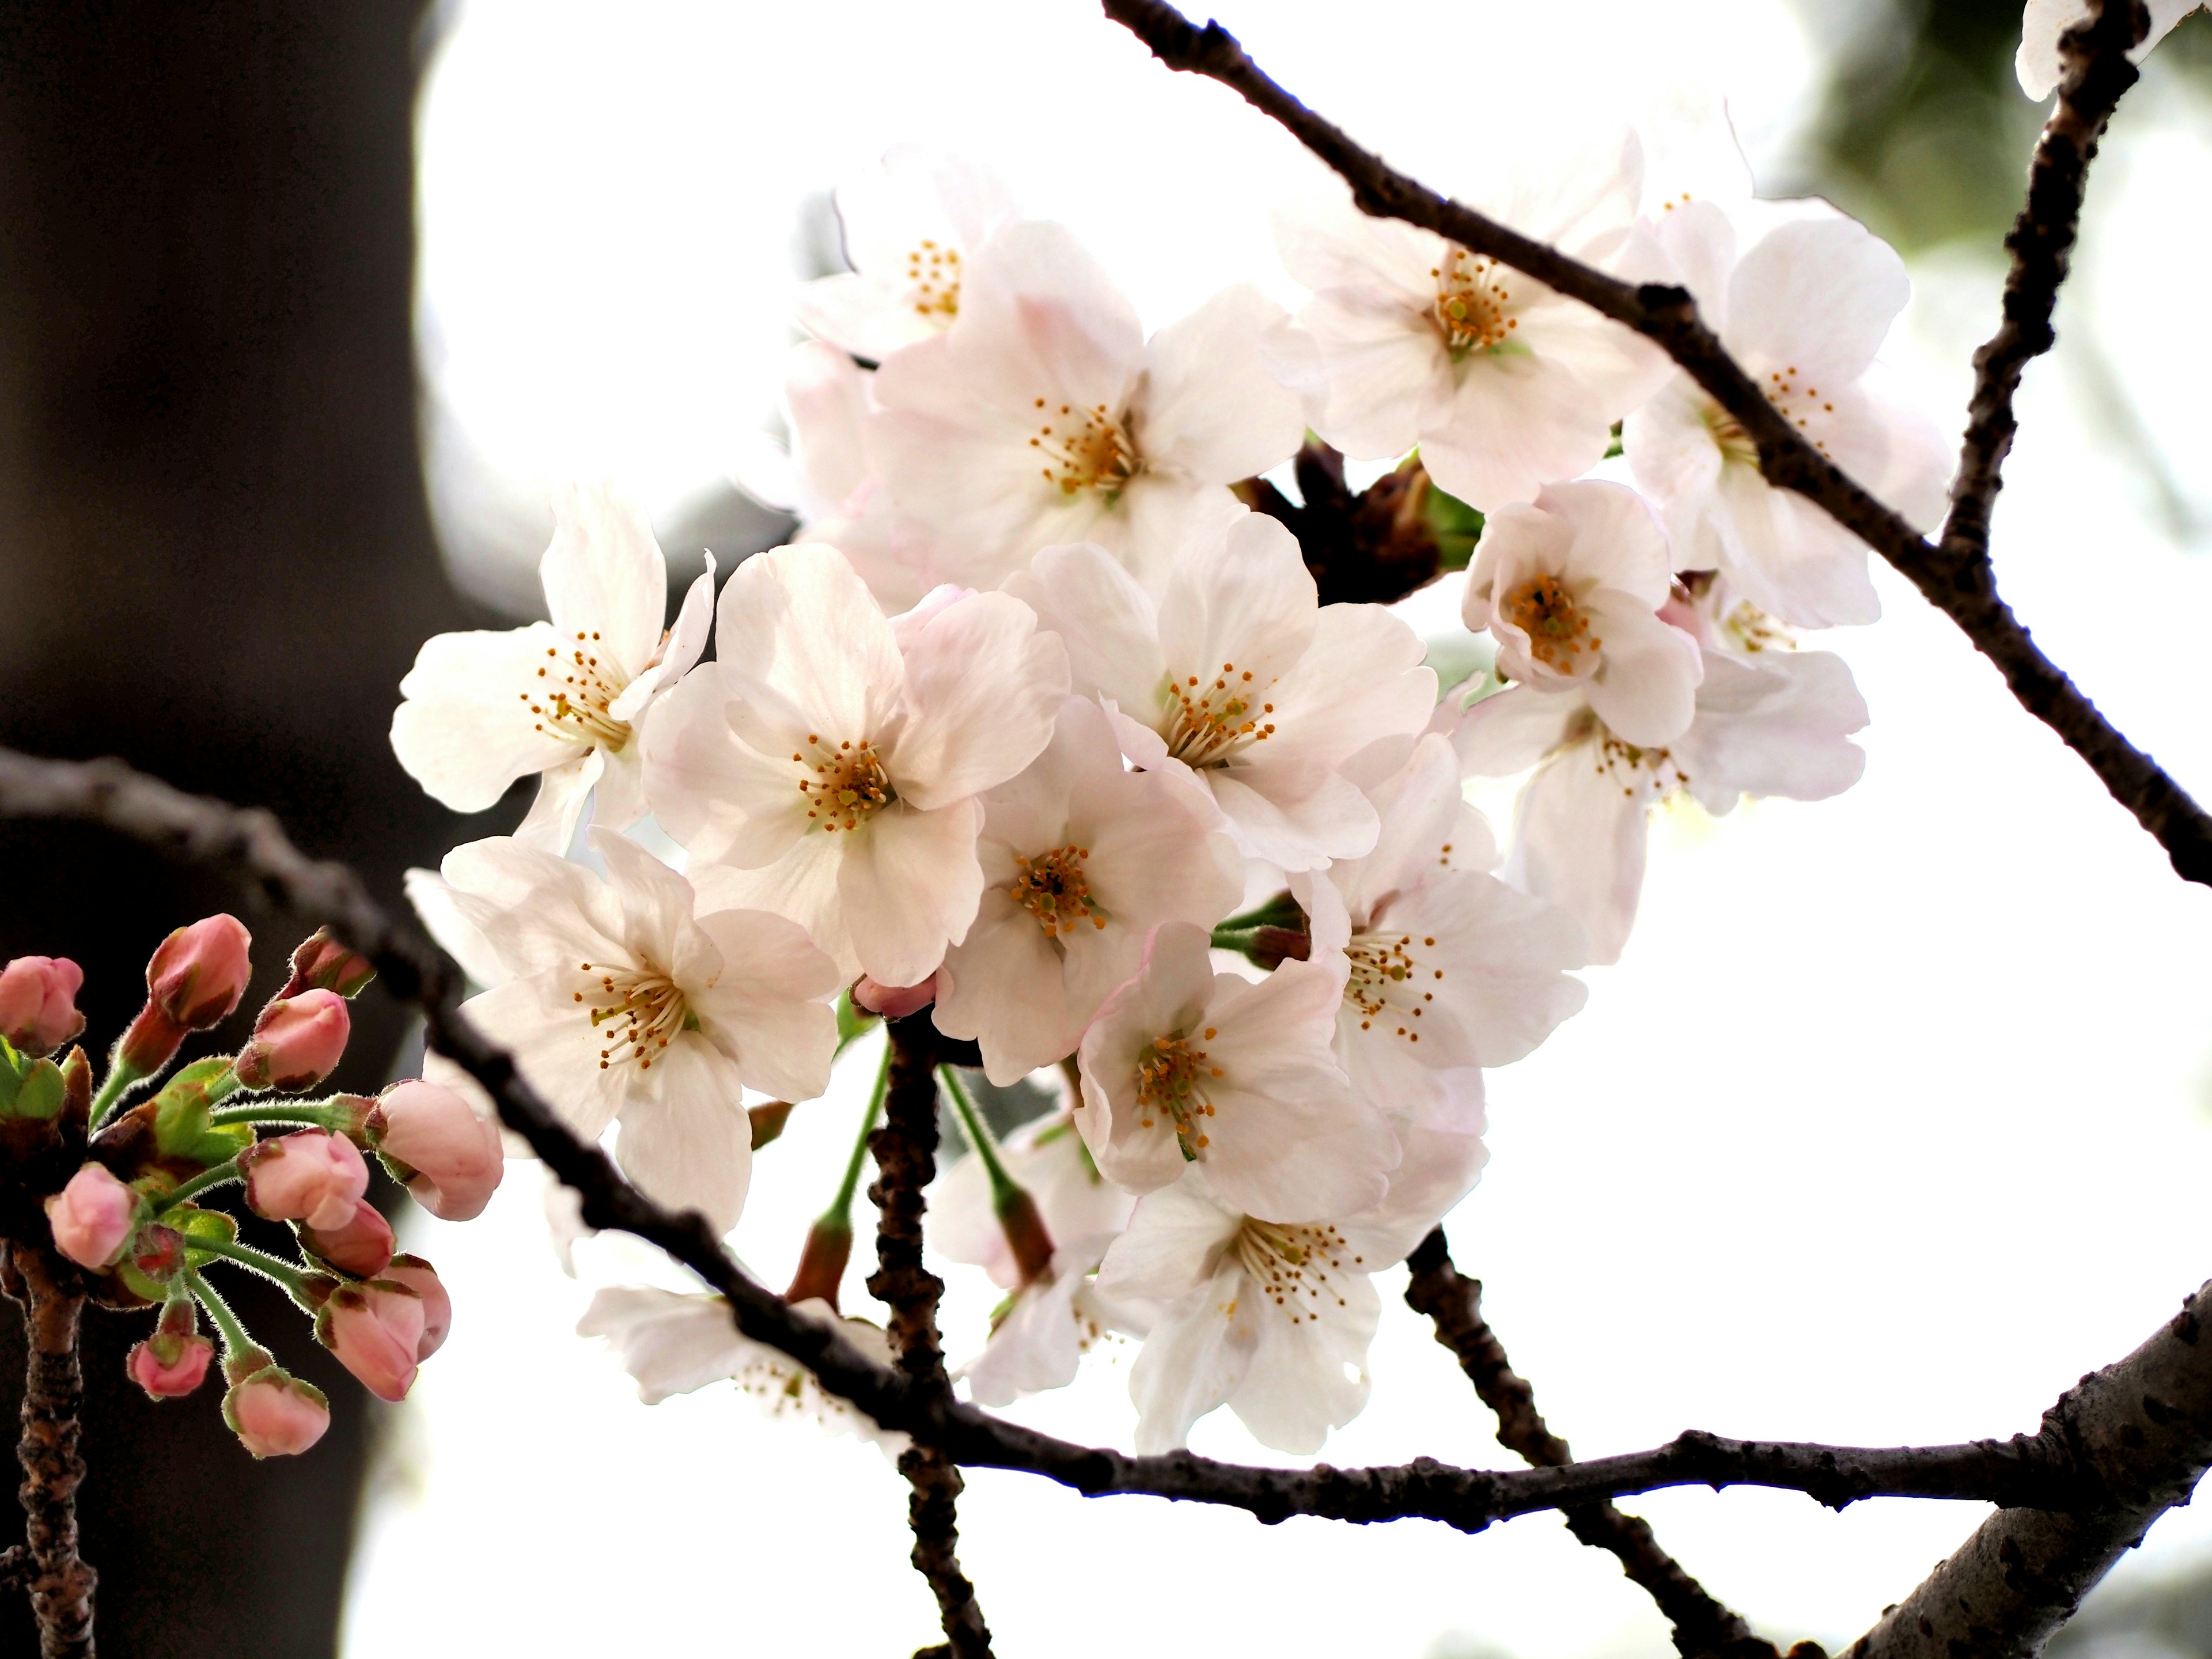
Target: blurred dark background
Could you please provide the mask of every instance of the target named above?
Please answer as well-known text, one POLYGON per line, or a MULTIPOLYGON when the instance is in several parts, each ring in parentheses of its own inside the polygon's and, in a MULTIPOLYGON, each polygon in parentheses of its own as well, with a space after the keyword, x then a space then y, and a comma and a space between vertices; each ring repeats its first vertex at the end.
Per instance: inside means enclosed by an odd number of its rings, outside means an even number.
MULTIPOLYGON (((471 611, 444 577, 423 500, 412 339, 413 94, 436 19, 421 0, 260 0, 256 3, 0 0, 0 742, 48 756, 118 755, 186 787, 271 807, 307 850, 349 860, 394 904, 401 872, 519 810, 459 823, 400 774, 384 740, 398 680, 428 633, 502 621, 471 611)), ((240 1284, 241 1311, 283 1360, 331 1392, 335 1425, 313 1455, 255 1464, 222 1428, 210 1396, 155 1406, 124 1381, 121 1359, 140 1322, 94 1315, 86 1340, 91 1475, 82 1498, 87 1555, 100 1571, 100 1636, 111 1654, 279 1659, 331 1654, 374 1407, 321 1356, 289 1308, 240 1284), (251 1537, 255 1569, 242 1571, 225 1541, 251 1537)), ((1837 70, 1800 176, 1761 180, 1769 193, 1822 192, 1909 251, 1961 239, 1993 249, 2014 213, 2039 116, 2011 79, 2021 0, 1807 1, 1837 70)), ((167 929, 216 908, 240 913, 269 980, 295 939, 284 922, 137 850, 80 832, 0 827, 0 954, 70 954, 84 965, 92 1036, 106 1042, 138 1005, 143 957, 167 929)), ((343 1087, 377 1087, 406 1033, 374 991, 361 1000, 343 1087)), ((2160 51, 2171 73, 2202 73, 2212 58, 2212 31, 2186 27, 2160 51)), ((2196 1620, 2130 1613, 2179 1651, 2212 1652, 2196 1620)), ((0 1656, 34 1651, 27 1613, 0 1597, 0 1656)), ((0 1400, 21 1374, 21 1332, 0 1316, 0 1400)))

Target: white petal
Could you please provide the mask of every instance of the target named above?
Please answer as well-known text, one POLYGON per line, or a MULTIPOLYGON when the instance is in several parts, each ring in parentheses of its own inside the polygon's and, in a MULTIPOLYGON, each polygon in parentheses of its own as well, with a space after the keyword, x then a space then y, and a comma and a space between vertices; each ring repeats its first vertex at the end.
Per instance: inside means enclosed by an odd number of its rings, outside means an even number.
POLYGON ((1068 692, 1067 653, 1057 635, 1038 630, 1036 614, 1006 593, 973 594, 939 612, 927 623, 904 652, 909 716, 885 758, 902 799, 925 811, 976 794, 1006 781, 1034 760, 1049 738, 1060 702, 1068 692))
POLYGON ((635 1081, 620 1114, 617 1154, 625 1173, 647 1194, 669 1208, 698 1210, 719 1234, 730 1231, 742 1210, 751 1170, 750 1121, 742 1103, 742 1085, 735 1065, 700 1033, 684 1032, 653 1060, 650 1090, 635 1081))
POLYGON ((553 626, 566 646, 579 646, 591 654, 611 655, 623 684, 644 670, 659 644, 666 603, 667 568, 649 521, 639 508, 604 485, 574 485, 556 493, 552 503, 556 528, 539 568, 553 626))
POLYGON ((1640 767, 1613 766, 1595 742, 1585 742, 1560 751, 1535 774, 1523 790, 1516 815, 1515 845, 1504 872, 1508 882, 1565 908, 1580 922, 1587 936, 1592 963, 1616 962, 1633 923, 1644 871, 1647 844, 1646 810, 1653 792, 1640 767))
POLYGON ((1299 399, 1274 379, 1261 362, 1261 333, 1284 318, 1281 309, 1255 289, 1240 285, 1218 294, 1197 312, 1154 335, 1145 350, 1146 380, 1131 408, 1131 422, 1141 449, 1148 459, 1171 465, 1202 482, 1224 485, 1265 471, 1295 452, 1305 424, 1299 399))
POLYGON ((807 543, 769 550, 744 561, 726 584, 718 608, 718 661, 780 693, 832 738, 857 740, 878 734, 895 704, 904 676, 895 637, 884 614, 842 553, 823 543, 807 543))
POLYGON ((1129 1391, 1139 1413, 1134 1443, 1139 1455, 1154 1455, 1182 1449, 1195 1420, 1228 1400, 1245 1378, 1256 1343, 1254 1310, 1238 1304, 1245 1277, 1233 1263, 1224 1264, 1212 1281, 1161 1316, 1132 1368, 1129 1391))
POLYGON ((1026 570, 1007 579, 1004 591, 1031 606, 1041 627, 1058 633, 1068 653, 1071 688, 1079 696, 1109 697, 1135 718, 1152 719, 1164 673, 1155 605, 1127 571, 1103 550, 1088 544, 1042 549, 1026 570))
POLYGON ((917 985, 938 968, 948 944, 963 937, 981 899, 981 875, 974 849, 982 816, 980 804, 971 798, 934 811, 918 811, 900 801, 878 811, 862 830, 848 836, 837 875, 837 899, 842 923, 862 971, 889 986, 917 985))
POLYGON ((1839 217, 1786 223, 1771 231, 1743 253, 1731 278, 1726 344, 1740 356, 1764 365, 1794 369, 1799 385, 1838 388, 1864 374, 1911 290, 1901 260, 1893 248, 1852 220, 1839 217))
POLYGON ((1380 1317, 1380 1297, 1364 1271, 1341 1271, 1329 1274, 1318 1296, 1299 1298, 1305 1310, 1293 1323, 1290 1307, 1262 1307, 1256 1321, 1258 1344, 1241 1383, 1227 1402, 1260 1443, 1277 1450, 1303 1455, 1319 1451, 1330 1429, 1347 1424, 1364 1407, 1371 1385, 1364 1361, 1380 1317))
POLYGON ((752 1346, 735 1330, 728 1304, 719 1297, 675 1292, 647 1286, 622 1285, 599 1289, 576 1328, 580 1336, 605 1338, 624 1370, 637 1382, 640 1400, 650 1405, 732 1376, 745 1364, 752 1346))
POLYGON ((722 957, 723 969, 710 988, 684 987, 690 1005, 708 1037, 736 1060, 743 1079, 748 1085, 794 1103, 816 1098, 826 1090, 837 1042, 836 1018, 829 1003, 842 983, 836 963, 810 940, 803 929, 788 919, 757 910, 724 910, 700 915, 696 925, 712 940, 722 957))
POLYGON ((527 813, 514 832, 516 840, 557 855, 564 854, 574 842, 584 807, 606 768, 604 750, 594 748, 581 757, 542 773, 538 790, 527 813))
POLYGON ((458 812, 479 812, 495 805, 514 780, 580 758, 590 745, 548 724, 538 689, 545 683, 540 672, 557 652, 559 635, 544 623, 517 630, 443 634, 426 641, 399 688, 404 700, 393 714, 390 738, 399 764, 434 798, 458 812))

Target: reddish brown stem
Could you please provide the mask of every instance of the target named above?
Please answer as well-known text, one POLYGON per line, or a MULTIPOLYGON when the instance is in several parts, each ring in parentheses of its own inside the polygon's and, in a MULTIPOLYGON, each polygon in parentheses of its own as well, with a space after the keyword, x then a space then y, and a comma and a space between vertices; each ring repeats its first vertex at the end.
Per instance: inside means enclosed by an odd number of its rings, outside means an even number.
POLYGON ((28 1350, 18 1456, 26 1477, 18 1492, 27 1516, 27 1562, 16 1569, 27 1586, 39 1626, 42 1659, 90 1659, 94 1653, 94 1594, 98 1575, 82 1558, 74 1497, 86 1474, 80 1448, 83 1387, 78 1353, 79 1322, 85 1298, 77 1270, 43 1248, 18 1242, 9 1248, 4 1288, 22 1307, 28 1350))

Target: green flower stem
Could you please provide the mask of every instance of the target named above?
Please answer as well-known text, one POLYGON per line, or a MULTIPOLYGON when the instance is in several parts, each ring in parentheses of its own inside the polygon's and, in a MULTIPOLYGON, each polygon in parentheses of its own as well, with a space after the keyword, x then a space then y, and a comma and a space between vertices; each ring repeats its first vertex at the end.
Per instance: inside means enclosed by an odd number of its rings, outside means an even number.
POLYGON ((186 1243, 189 1249, 228 1260, 265 1276, 286 1289, 302 1307, 310 1307, 305 1294, 306 1273, 295 1267, 266 1253, 245 1246, 204 1237, 186 1235, 186 1243))
POLYGON ((187 1269, 185 1277, 187 1285, 208 1313, 223 1343, 225 1359, 251 1352, 264 1352, 250 1336, 224 1298, 196 1270, 187 1269))
POLYGON ((211 1108, 240 1088, 241 1084, 234 1065, 210 1080, 204 1087, 204 1100, 211 1108))
POLYGON ((216 1127, 242 1123, 295 1123, 337 1130, 350 1126, 351 1115, 323 1102, 301 1103, 272 1099, 266 1101, 255 1100, 213 1110, 210 1121, 216 1127))
POLYGON ((153 1211, 157 1216, 210 1188, 242 1178, 236 1158, 233 1159, 210 1168, 183 1182, 173 1191, 153 1200, 153 1211))
POLYGON ((870 1096, 868 1105, 836 1197, 821 1218, 825 1223, 842 1223, 849 1230, 849 1219, 867 1150, 867 1141, 880 1113, 887 1086, 891 1059, 891 1046, 886 1042, 878 1076, 870 1096))
POLYGON ((91 1105, 89 1118, 91 1129, 96 1132, 113 1112, 125 1092, 145 1075, 125 1063, 118 1056, 112 1060, 91 1105))
POLYGON ((1255 908, 1224 920, 1213 928, 1218 948, 1237 948, 1218 943, 1223 934, 1246 934, 1265 927, 1297 928, 1305 926, 1305 913, 1286 889, 1255 908))
POLYGON ((948 1091, 967 1139, 982 1162, 991 1185, 994 1207, 1001 1212, 1026 1193, 1005 1168, 995 1140, 974 1106, 952 1066, 939 1066, 939 1075, 948 1091))

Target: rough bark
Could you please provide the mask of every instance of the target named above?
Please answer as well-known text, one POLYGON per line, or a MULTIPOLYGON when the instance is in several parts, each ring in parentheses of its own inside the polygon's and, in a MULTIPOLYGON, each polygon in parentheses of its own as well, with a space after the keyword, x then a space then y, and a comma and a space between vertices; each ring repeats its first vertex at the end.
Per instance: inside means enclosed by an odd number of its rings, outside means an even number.
POLYGON ((77 1349, 84 1290, 76 1268, 45 1249, 18 1242, 9 1247, 5 1288, 21 1304, 29 1350, 17 1455, 25 1476, 18 1492, 26 1515, 27 1564, 18 1570, 27 1586, 38 1625, 41 1659, 93 1659, 94 1571, 81 1555, 76 1497, 87 1473, 81 1450, 83 1381, 77 1349))

